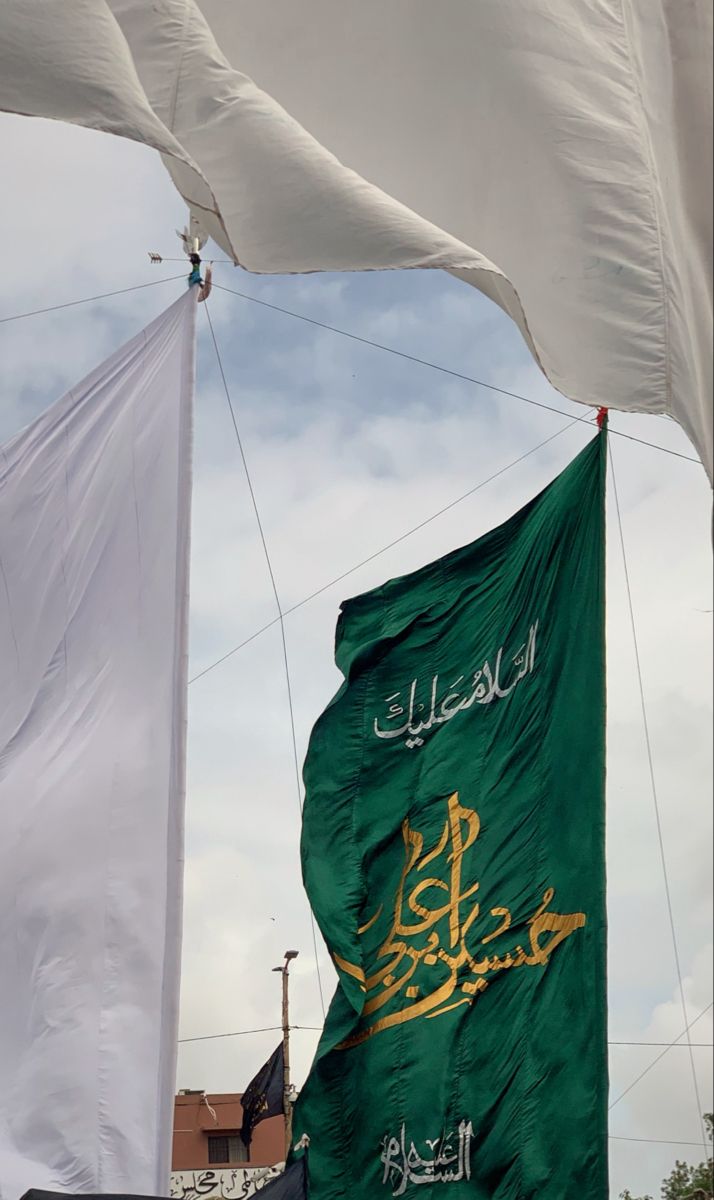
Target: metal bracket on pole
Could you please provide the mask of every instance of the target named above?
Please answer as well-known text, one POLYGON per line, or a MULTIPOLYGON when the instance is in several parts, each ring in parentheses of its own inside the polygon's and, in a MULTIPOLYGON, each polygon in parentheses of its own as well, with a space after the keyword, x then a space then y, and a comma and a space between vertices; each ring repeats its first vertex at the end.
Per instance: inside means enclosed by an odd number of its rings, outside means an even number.
POLYGON ((176 232, 182 243, 191 265, 191 270, 188 280, 188 287, 198 285, 200 289, 198 295, 198 302, 205 301, 210 293, 212 286, 212 271, 210 266, 206 267, 205 280, 201 275, 201 262, 200 251, 206 243, 207 238, 202 232, 198 221, 195 216, 191 213, 188 226, 182 231, 177 230, 176 232))

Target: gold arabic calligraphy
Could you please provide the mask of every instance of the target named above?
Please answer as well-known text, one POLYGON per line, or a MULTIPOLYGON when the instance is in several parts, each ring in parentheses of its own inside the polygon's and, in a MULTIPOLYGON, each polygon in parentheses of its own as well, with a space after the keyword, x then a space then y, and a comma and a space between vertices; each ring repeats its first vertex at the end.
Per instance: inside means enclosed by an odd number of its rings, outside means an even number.
MULTIPOLYGON (((517 945, 500 956, 474 948, 487 946, 507 933, 513 924, 510 909, 498 905, 487 910, 495 923, 479 938, 473 929, 482 911, 476 896, 481 883, 464 884, 463 877, 481 828, 477 811, 462 806, 457 792, 447 800, 447 816, 440 838, 431 850, 425 850, 424 837, 405 819, 402 828, 406 856, 394 902, 392 921, 387 936, 368 957, 369 972, 335 955, 336 966, 357 980, 366 996, 362 1017, 369 1023, 341 1045, 342 1049, 357 1045, 387 1029, 421 1017, 432 1019, 463 1005, 470 1005, 499 972, 526 967, 546 967, 556 947, 587 922, 584 913, 560 914, 549 910, 555 890, 548 887, 533 915, 527 919, 527 946, 517 945), (424 874, 426 868, 441 859, 445 863, 444 878, 424 874)), ((380 908, 359 932, 363 936, 375 929, 384 909, 380 908)))

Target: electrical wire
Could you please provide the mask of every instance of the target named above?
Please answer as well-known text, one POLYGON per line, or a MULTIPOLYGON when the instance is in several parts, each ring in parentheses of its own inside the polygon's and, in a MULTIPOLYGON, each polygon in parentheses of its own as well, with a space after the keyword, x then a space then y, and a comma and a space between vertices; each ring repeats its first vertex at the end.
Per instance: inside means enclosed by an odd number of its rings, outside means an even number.
MULTIPOLYGON (((662 1053, 655 1058, 635 1079, 609 1106, 609 1112, 643 1079, 661 1060, 671 1049, 676 1047, 680 1041, 694 1025, 714 1007, 714 1004, 711 1003, 689 1024, 688 1029, 683 1030, 677 1038, 664 1049, 662 1053)), ((688 1048, 693 1043, 688 1043, 684 1048, 688 1048)))
MULTIPOLYGON (((282 614, 283 618, 293 613, 377 558, 407 539, 505 473, 522 462, 543 447, 580 422, 581 418, 575 418, 556 432, 540 442, 528 451, 506 465, 405 532, 285 610, 282 614)), ((269 629, 279 622, 280 617, 276 617, 256 631, 243 641, 189 679, 189 685, 208 674, 269 629)))
MULTIPOLYGON (((234 1031, 209 1035, 197 1036, 179 1039, 179 1044, 242 1036, 261 1034, 267 1032, 280 1031, 283 1026, 272 1026, 257 1029, 234 1031)), ((667 1049, 678 1048, 686 1049, 686 1046, 680 1046, 676 1043, 632 1041, 609 1041, 608 1046, 625 1047, 666 1047, 667 1049)), ((322 1026, 312 1026, 290 1025, 291 1031, 322 1032, 322 1026)), ((695 1048, 711 1048, 714 1043, 692 1043, 695 1048)))
MULTIPOLYGON (((614 1135, 609 1135, 609 1140, 614 1140, 627 1142, 666 1145, 668 1146, 672 1145, 679 1146, 699 1147, 700 1143, 696 1142, 662 1139, 642 1138, 626 1137, 614 1135)), ((710 1148, 706 1147, 707 1153, 710 1148)))
MULTIPOLYGON (((665 1047, 669 1049, 675 1048, 688 1049, 688 1044, 681 1045, 677 1042, 673 1043, 644 1041, 609 1041, 608 1046, 625 1047, 647 1047, 651 1048, 660 1047, 665 1047)), ((714 1048, 714 1043, 691 1042, 692 1048, 714 1048)))
MULTIPOLYGON (((525 403, 543 410, 567 417, 572 414, 548 404, 422 358, 375 341, 256 297, 221 285, 214 281, 213 287, 247 301, 322 329, 418 365, 423 366, 464 382, 470 383, 496 393, 525 403)), ((611 429, 610 432, 626 439, 699 465, 702 465, 698 458, 673 450, 620 431, 611 429)), ((574 419, 588 424, 591 418, 583 415, 574 419)))
POLYGON ((4 317, 0 317, 0 324, 48 313, 109 298, 160 285, 164 283, 187 278, 186 273, 183 274, 152 281, 130 287, 67 302, 57 304, 44 308, 4 317))
POLYGON ((255 1029, 235 1031, 219 1034, 197 1036, 178 1039, 178 1045, 189 1043, 220 1039, 230 1037, 237 1037, 261 1034, 269 1032, 281 1031, 283 1026, 272 1026, 255 1029))
POLYGON ((609 444, 609 455, 612 473, 613 489, 625 580, 627 598, 633 642, 650 781, 663 876, 665 894, 679 990, 689 1051, 691 1071, 705 1154, 708 1148, 696 1068, 691 1040, 678 940, 675 923, 656 778, 654 766, 647 705, 645 695, 634 608, 619 497, 612 448, 609 444))
MULTIPOLYGON (((287 693, 290 729, 298 806, 302 815, 302 799, 300 777, 300 765, 297 745, 295 717, 284 618, 271 558, 254 489, 222 360, 207 301, 204 306, 226 398, 249 491, 278 614, 277 621, 280 627, 281 638, 287 693)), ((326 1012, 319 961, 316 927, 313 913, 310 908, 311 928, 321 1007, 324 1017, 326 1012)))
MULTIPOLYGON (((235 1030, 231 1033, 204 1033, 202 1037, 194 1038, 179 1038, 179 1045, 184 1045, 188 1042, 214 1042, 218 1038, 246 1038, 253 1033, 280 1033, 283 1025, 267 1025, 261 1030, 235 1030)), ((322 1033, 322 1025, 290 1025, 290 1033, 294 1030, 310 1033, 322 1033)))

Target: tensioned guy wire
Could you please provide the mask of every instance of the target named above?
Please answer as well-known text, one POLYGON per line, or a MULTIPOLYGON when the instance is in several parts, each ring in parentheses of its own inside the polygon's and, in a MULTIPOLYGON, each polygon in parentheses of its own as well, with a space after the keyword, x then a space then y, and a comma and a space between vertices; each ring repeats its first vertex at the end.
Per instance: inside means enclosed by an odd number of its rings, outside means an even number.
MULTIPOLYGON (((282 612, 283 618, 291 614, 414 534, 456 506, 551 442, 579 422, 581 418, 576 418, 535 446, 429 516, 353 566, 282 612)), ((278 622, 280 618, 276 617, 194 676, 189 681, 190 685, 205 676, 278 622)))
MULTIPOLYGON (((567 417, 573 415, 556 407, 433 362, 331 325, 308 316, 214 282, 213 287, 242 299, 370 347, 463 381, 555 414, 567 417)), ((610 433, 659 451, 701 465, 699 459, 611 428, 610 433)), ((584 415, 573 418, 577 421, 588 423, 593 419, 584 415)))
MULTIPOLYGON (((609 1105, 609 1110, 615 1107, 661 1060, 672 1048, 678 1048, 679 1041, 688 1033, 686 1028, 672 1043, 668 1044, 661 1054, 656 1057, 614 1101, 609 1105)), ((714 1007, 711 1002, 705 1009, 701 1011, 695 1019, 689 1023, 688 1029, 691 1030, 696 1023, 714 1007)), ((687 1049, 704 1044, 688 1042, 682 1048, 687 1049)))
MULTIPOLYGON (((510 464, 364 560, 286 610, 282 609, 258 507, 207 304, 206 313, 228 404, 244 468, 278 611, 277 617, 190 680, 191 683, 207 674, 276 623, 280 624, 285 669, 298 800, 302 808, 300 780, 291 683, 284 623, 284 616, 299 608, 429 523, 578 422, 590 423, 588 417, 574 417, 568 425, 510 464)), ((242 299, 441 373, 560 415, 570 415, 554 407, 348 331, 216 283, 216 288, 242 299)), ((682 1006, 686 1024, 687 1012, 662 830, 632 599, 612 451, 610 447, 614 490, 633 635, 650 773, 667 902, 682 1006)), ((11 322, 130 293, 184 278, 181 274, 0 318, 0 324, 11 322)), ((698 1111, 702 1125, 702 1143, 708 1152, 693 1051, 695 1046, 689 1034, 693 1021, 685 1029, 698 1111)), ((610 433, 696 464, 698 459, 610 428, 610 433)), ((323 1016, 325 1010, 318 958, 314 919, 311 914, 315 957, 323 1016)), ((660 1060, 661 1056, 633 1083, 631 1088, 660 1060)), ((610 1043, 620 1045, 631 1045, 647 1043, 610 1043)), ((666 1047, 665 1054, 676 1042, 666 1047)), ((208 1035, 218 1037, 232 1035, 208 1035)))
MULTIPOLYGON (((571 415, 555 407, 435 363, 323 322, 308 316, 214 282, 213 287, 250 302, 392 355, 497 393, 563 416, 571 415)), ((184 275, 177 275, 123 289, 62 303, 23 313, 0 317, 0 324, 39 315, 127 293, 185 277, 184 275)), ((700 463, 699 459, 611 428, 610 433, 615 435, 692 463, 700 463)), ((205 260, 210 264, 230 262, 230 260, 205 260)), ((590 419, 584 416, 574 418, 585 423, 590 419)), ((164 259, 160 261, 184 261, 177 259, 164 259)))
MULTIPOLYGON (((298 805, 302 814, 302 800, 299 757, 298 753, 292 689, 283 612, 277 587, 275 576, 259 509, 239 429, 236 415, 227 381, 207 301, 204 306, 214 349, 249 491, 278 614, 277 620, 280 626, 289 713, 289 718, 298 805)), ((315 961, 321 1006, 324 1018, 326 1011, 319 962, 316 928, 314 916, 310 907, 310 914, 315 961)))
POLYGON ((76 300, 60 303, 47 307, 9 316, 0 317, 0 324, 14 321, 34 316, 45 314, 63 309, 109 298, 160 285, 168 282, 186 278, 185 274, 163 278, 121 289, 76 300))
POLYGON ((694 1090, 705 1156, 708 1152, 708 1147, 697 1075, 690 1032, 680 955, 672 902, 667 861, 665 850, 657 784, 654 766, 647 705, 645 696, 633 599, 629 571, 612 447, 608 445, 616 512, 624 572, 627 598, 633 642, 651 789, 663 875, 665 896, 673 947, 678 984, 684 1020, 694 1090))

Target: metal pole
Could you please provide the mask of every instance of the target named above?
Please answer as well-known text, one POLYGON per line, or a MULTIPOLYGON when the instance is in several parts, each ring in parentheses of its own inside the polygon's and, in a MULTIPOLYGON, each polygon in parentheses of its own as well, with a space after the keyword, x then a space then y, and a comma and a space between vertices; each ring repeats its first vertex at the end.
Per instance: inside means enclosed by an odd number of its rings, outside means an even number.
POLYGON ((284 1073, 283 1086, 286 1148, 286 1160, 292 1148, 292 1091, 290 1075, 290 1030, 289 1007, 289 963, 298 956, 296 951, 288 951, 285 956, 285 960, 282 970, 282 1017, 283 1039, 284 1073))
POLYGON ((286 1158, 291 1149, 292 1137, 292 1112, 290 1074, 290 1037, 289 1014, 289 979, 288 962, 286 961, 283 971, 283 1039, 284 1067, 284 1100, 286 1147, 286 1158))

